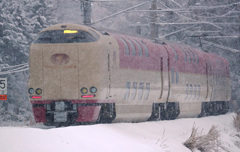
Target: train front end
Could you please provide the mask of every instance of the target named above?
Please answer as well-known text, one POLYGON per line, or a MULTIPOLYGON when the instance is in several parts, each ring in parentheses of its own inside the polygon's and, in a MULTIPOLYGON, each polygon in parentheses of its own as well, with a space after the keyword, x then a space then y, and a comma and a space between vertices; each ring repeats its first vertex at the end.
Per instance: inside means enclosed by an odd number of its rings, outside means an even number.
POLYGON ((107 60, 108 56, 107 51, 104 47, 105 41, 101 39, 101 34, 91 28, 84 26, 72 24, 57 24, 59 25, 52 26, 40 32, 30 47, 29 58, 30 72, 28 88, 29 97, 32 107, 36 123, 43 123, 47 125, 59 125, 64 124, 68 125, 73 123, 82 122, 97 122, 101 108, 101 104, 107 102, 106 97, 108 90, 108 77, 109 73, 107 68, 108 64, 107 60))

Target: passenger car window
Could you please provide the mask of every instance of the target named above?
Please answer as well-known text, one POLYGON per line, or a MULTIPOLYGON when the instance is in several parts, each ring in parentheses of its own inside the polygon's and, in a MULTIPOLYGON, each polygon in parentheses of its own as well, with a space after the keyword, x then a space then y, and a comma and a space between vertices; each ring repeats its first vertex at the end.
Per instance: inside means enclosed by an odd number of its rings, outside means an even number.
POLYGON ((177 70, 176 72, 176 83, 180 82, 179 81, 179 74, 177 70))
POLYGON ((198 85, 198 98, 196 99, 199 99, 201 92, 201 87, 202 86, 198 85))
POLYGON ((174 47, 170 45, 170 46, 172 49, 175 55, 175 60, 178 61, 178 56, 177 52, 174 47))
POLYGON ((40 33, 33 42, 34 43, 81 43, 94 42, 98 40, 99 38, 100 37, 95 37, 88 32, 87 31, 73 30, 54 30, 50 31, 45 31, 40 33))
POLYGON ((193 52, 195 54, 196 58, 196 62, 199 63, 199 60, 198 55, 194 49, 193 52))
POLYGON ((141 43, 144 49, 145 55, 145 57, 149 57, 149 51, 146 45, 141 41, 141 43))
POLYGON ((186 53, 188 58, 188 62, 191 62, 191 57, 188 51, 188 50, 185 49, 185 48, 183 49, 186 53))
POLYGON ((149 95, 150 91, 150 83, 146 83, 146 87, 144 91, 144 100, 148 100, 149 95))
POLYGON ((127 45, 126 41, 122 38, 120 38, 120 39, 124 45, 125 55, 130 55, 128 43, 127 45))
POLYGON ((139 43, 135 40, 134 39, 134 43, 137 45, 138 51, 138 55, 141 56, 142 56, 142 49, 139 43))
POLYGON ((135 100, 137 89, 137 82, 133 82, 133 86, 131 90, 131 100, 135 100))
POLYGON ((197 86, 198 85, 194 84, 194 99, 196 99, 197 95, 197 86))
POLYGON ((144 86, 144 82, 140 82, 138 91, 138 95, 137 99, 140 100, 142 99, 144 86))
POLYGON ((190 98, 192 97, 193 93, 193 87, 191 83, 190 86, 190 90, 189 88, 190 92, 189 93, 191 97, 190 98))
POLYGON ((172 83, 174 83, 174 70, 175 69, 171 68, 171 75, 172 83))
POLYGON ((130 87, 131 83, 130 82, 126 82, 126 86, 125 91, 124 100, 128 100, 129 98, 130 91, 130 87))
POLYGON ((127 39, 127 40, 131 47, 132 52, 132 56, 136 56, 136 50, 135 46, 131 40, 129 39, 127 39))
POLYGON ((189 85, 187 83, 185 86, 185 96, 186 94, 185 99, 189 98, 188 97, 189 91, 189 85))
POLYGON ((188 61, 187 60, 186 52, 180 47, 180 49, 182 52, 184 56, 184 61, 188 61))
POLYGON ((192 60, 195 64, 196 60, 195 56, 193 52, 190 48, 186 48, 190 51, 192 58, 192 60))

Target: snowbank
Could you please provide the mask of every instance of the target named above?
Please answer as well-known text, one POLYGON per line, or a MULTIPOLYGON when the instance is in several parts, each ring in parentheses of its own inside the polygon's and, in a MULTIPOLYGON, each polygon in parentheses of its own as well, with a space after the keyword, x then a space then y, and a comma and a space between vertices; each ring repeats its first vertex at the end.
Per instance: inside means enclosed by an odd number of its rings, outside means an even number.
POLYGON ((190 136, 193 125, 194 125, 200 129, 204 135, 208 132, 212 125, 217 125, 221 135, 222 144, 231 152, 236 152, 240 151, 240 145, 239 145, 240 137, 235 130, 233 126, 233 118, 236 114, 230 113, 225 115, 201 118, 179 119, 171 121, 148 122, 138 123, 124 123, 102 124, 93 125, 75 126, 59 128, 47 128, 41 125, 37 128, 23 127, 0 127, 0 151, 3 152, 78 152, 84 151, 85 152, 128 152, 159 152, 163 151, 178 152, 192 152, 182 144, 190 136))

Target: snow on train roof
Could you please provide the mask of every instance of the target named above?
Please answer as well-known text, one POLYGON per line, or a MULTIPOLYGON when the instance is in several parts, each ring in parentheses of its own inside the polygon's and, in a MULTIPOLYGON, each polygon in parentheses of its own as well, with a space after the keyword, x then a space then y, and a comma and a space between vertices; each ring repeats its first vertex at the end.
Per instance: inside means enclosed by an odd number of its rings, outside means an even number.
POLYGON ((57 24, 46 28, 41 31, 44 32, 42 31, 57 30, 67 29, 74 30, 72 29, 76 30, 80 30, 89 31, 89 29, 96 31, 90 27, 83 25, 68 23, 60 23, 62 24, 57 24))

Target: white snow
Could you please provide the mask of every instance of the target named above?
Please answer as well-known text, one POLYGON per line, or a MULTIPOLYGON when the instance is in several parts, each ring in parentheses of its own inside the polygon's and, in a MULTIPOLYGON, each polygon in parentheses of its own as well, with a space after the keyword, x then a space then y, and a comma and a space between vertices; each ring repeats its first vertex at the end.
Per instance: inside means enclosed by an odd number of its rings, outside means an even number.
POLYGON ((124 123, 102 124, 90 125, 74 126, 58 128, 51 127, 49 128, 38 124, 38 128, 34 127, 0 127, 0 152, 163 152, 192 152, 182 144, 190 136, 193 125, 195 125, 200 131, 203 130, 202 134, 206 134, 208 132, 212 125, 217 125, 220 132, 221 138, 219 139, 229 152, 240 152, 240 133, 237 133, 233 126, 233 121, 234 113, 229 113, 225 115, 200 118, 189 118, 165 121, 134 123, 124 123))

